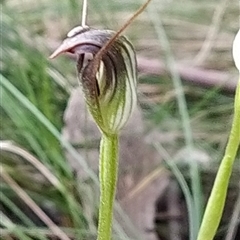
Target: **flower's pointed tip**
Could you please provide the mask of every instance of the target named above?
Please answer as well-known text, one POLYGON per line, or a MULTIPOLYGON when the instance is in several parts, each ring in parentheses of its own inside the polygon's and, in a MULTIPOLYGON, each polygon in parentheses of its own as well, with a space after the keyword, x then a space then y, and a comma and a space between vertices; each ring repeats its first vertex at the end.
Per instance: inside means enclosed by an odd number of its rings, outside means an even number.
POLYGON ((68 43, 67 45, 65 41, 49 56, 50 59, 54 59, 55 58, 59 55, 63 53, 68 51, 69 49, 68 43))
POLYGON ((49 59, 53 59, 57 56, 55 52, 53 53, 49 56, 49 59))
POLYGON ((83 31, 87 30, 90 28, 87 26, 78 26, 74 28, 67 34, 67 37, 57 49, 51 54, 49 58, 52 59, 56 58, 56 57, 62 53, 67 52, 71 49, 75 47, 77 42, 77 38, 75 36, 83 31))
POLYGON ((55 58, 59 55, 65 51, 62 49, 62 45, 54 51, 49 57, 50 59, 54 59, 55 58))

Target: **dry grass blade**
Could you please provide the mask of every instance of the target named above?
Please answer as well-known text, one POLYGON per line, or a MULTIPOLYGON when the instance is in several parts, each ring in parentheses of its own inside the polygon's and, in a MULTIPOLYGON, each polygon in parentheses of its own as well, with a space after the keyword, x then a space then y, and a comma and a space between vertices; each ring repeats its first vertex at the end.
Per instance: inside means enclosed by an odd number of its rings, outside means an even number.
POLYGON ((26 160, 42 173, 49 181, 51 184, 57 188, 59 188, 60 183, 59 182, 57 178, 50 172, 48 168, 47 168, 36 158, 28 152, 25 150, 15 145, 10 141, 0 141, 0 150, 10 152, 18 155, 22 157, 26 160))
MULTIPOLYGON (((19 231, 19 230, 15 224, 11 221, 12 220, 7 217, 9 216, 7 216, 1 211, 0 210, 1 221, 1 225, 8 229, 12 229, 10 230, 15 233, 19 238, 19 240, 23 239, 26 240, 31 240, 31 238, 27 235, 21 231, 19 231)), ((16 239, 11 236, 9 235, 4 237, 5 240, 13 240, 16 239)), ((3 237, 3 234, 1 229, 0 228, 1 232, 0 230, 1 234, 1 237, 3 237)))
POLYGON ((198 65, 202 64, 205 60, 206 59, 215 43, 215 39, 220 27, 221 22, 226 9, 227 3, 228 5, 229 0, 222 0, 222 2, 218 5, 217 6, 213 16, 212 23, 209 28, 209 30, 206 37, 204 42, 199 52, 196 56, 194 60, 194 63, 198 65))
POLYGON ((160 176, 164 179, 168 173, 165 168, 161 167, 159 167, 150 173, 139 182, 129 193, 125 198, 121 200, 122 203, 126 202, 132 199, 138 194, 146 188, 157 178, 160 176))
POLYGON ((70 240, 70 238, 53 222, 42 210, 29 196, 12 178, 4 169, 2 166, 1 167, 0 172, 1 170, 1 176, 3 179, 16 193, 28 206, 49 228, 52 232, 62 240, 70 240))
POLYGON ((87 0, 83 0, 83 4, 82 15, 82 26, 85 27, 86 26, 87 12, 87 0))

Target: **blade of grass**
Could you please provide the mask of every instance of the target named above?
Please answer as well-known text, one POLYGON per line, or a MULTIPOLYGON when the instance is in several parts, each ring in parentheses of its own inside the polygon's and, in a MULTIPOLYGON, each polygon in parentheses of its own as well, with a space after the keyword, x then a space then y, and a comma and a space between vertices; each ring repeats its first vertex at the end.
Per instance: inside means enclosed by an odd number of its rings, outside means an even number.
MULTIPOLYGON (((56 235, 51 232, 52 231, 47 228, 41 227, 29 228, 21 226, 16 226, 18 230, 26 234, 27 235, 34 237, 34 240, 40 234, 49 237, 56 237, 56 235)), ((81 238, 79 239, 87 239, 84 237, 88 236, 90 238, 88 239, 93 239, 95 237, 91 233, 85 230, 80 230, 72 228, 65 228, 66 227, 62 228, 62 230, 67 233, 69 237, 74 238, 75 234, 78 234, 81 238)), ((2 235, 3 236, 12 234, 14 232, 10 229, 2 228, 0 228, 0 231, 2 235)))
POLYGON ((1 219, 1 225, 2 225, 8 229, 9 229, 18 237, 19 237, 20 240, 33 240, 29 237, 23 232, 13 223, 12 222, 2 211, 0 211, 1 219))
POLYGON ((0 141, 0 150, 5 151, 11 152, 16 154, 22 157, 26 160, 42 173, 42 175, 46 177, 46 179, 48 179, 50 183, 58 189, 59 189, 60 183, 58 179, 43 165, 40 161, 31 154, 25 150, 15 145, 8 141, 0 141))
POLYGON ((210 26, 207 34, 203 44, 200 50, 197 54, 195 58, 193 60, 194 63, 198 65, 202 64, 206 59, 210 53, 213 46, 214 46, 216 38, 222 22, 224 14, 226 11, 227 6, 229 2, 229 0, 222 0, 216 7, 216 8, 213 15, 212 22, 210 26))
MULTIPOLYGON (((159 15, 153 5, 149 5, 148 16, 152 23, 158 38, 164 50, 165 54, 167 67, 168 67, 173 81, 173 83, 177 96, 178 107, 181 118, 182 124, 185 139, 185 143, 188 150, 192 149, 194 145, 193 140, 189 116, 185 97, 181 80, 176 68, 176 64, 171 50, 169 41, 159 15)), ((194 215, 192 228, 190 230, 190 239, 195 240, 200 226, 203 211, 202 194, 201 183, 199 171, 197 162, 192 161, 188 161, 190 162, 189 166, 191 179, 191 188, 193 196, 194 208, 194 215)), ((185 156, 188 158, 190 156, 185 156)))
MULTIPOLYGON (((56 138, 62 145, 75 159, 83 168, 96 185, 99 186, 98 178, 96 174, 93 172, 91 168, 89 168, 83 157, 76 151, 68 141, 63 138, 61 134, 49 120, 34 106, 31 102, 2 75, 0 75, 0 87, 5 87, 0 90, 3 92, 4 88, 10 92, 15 98, 39 120, 56 138)), ((118 236, 122 239, 127 239, 127 236, 125 232, 120 225, 120 224, 115 221, 114 227, 115 231, 120 235, 118 236)), ((118 203, 116 203, 115 206, 122 219, 126 220, 126 222, 128 218, 126 215, 123 211, 118 203)), ((128 219, 129 225, 129 229, 133 230, 132 231, 137 233, 137 231, 130 222, 128 219)), ((66 199, 71 197, 68 192, 65 192, 66 199)), ((79 213, 75 211, 71 212, 76 215, 79 213)))
POLYGON ((155 143, 154 146, 174 175, 178 182, 181 188, 185 198, 188 211, 189 230, 190 238, 191 239, 193 239, 192 233, 193 235, 193 231, 194 225, 193 227, 194 221, 194 205, 193 198, 191 194, 190 190, 185 179, 183 175, 174 162, 174 161, 163 147, 159 143, 155 143))
MULTIPOLYGON (((36 227, 35 225, 29 217, 21 210, 18 207, 12 200, 5 195, 2 192, 0 195, 0 201, 10 210, 21 220, 23 224, 27 225, 29 228, 36 227)), ((43 240, 47 240, 47 239, 44 235, 38 234, 38 239, 43 240)))
POLYGON ((4 180, 15 192, 27 205, 49 228, 55 234, 62 240, 70 240, 70 238, 53 222, 42 210, 28 195, 11 177, 4 169, 1 165, 1 175, 4 180))
POLYGON ((31 114, 21 105, 17 99, 16 99, 3 88, 1 90, 2 96, 2 100, 0 103, 5 112, 16 126, 20 133, 19 134, 24 139, 24 143, 20 143, 27 146, 27 147, 31 146, 34 151, 39 154, 39 158, 52 170, 56 176, 57 174, 59 178, 63 177, 72 178, 72 173, 70 167, 66 163, 61 152, 61 149, 58 142, 46 128, 40 124, 36 118, 33 118, 31 114))
POLYGON ((81 219, 85 219, 83 218, 85 217, 81 216, 83 211, 81 207, 76 201, 74 197, 69 191, 46 167, 37 159, 29 153, 23 149, 14 145, 11 143, 5 141, 1 141, 3 142, 0 142, 0 150, 11 152, 16 154, 22 157, 35 167, 41 172, 43 176, 45 176, 54 187, 59 190, 62 195, 66 200, 67 206, 69 209, 70 213, 73 217, 73 219, 75 222, 75 226, 84 226, 84 224, 81 219))
POLYGON ((95 173, 89 168, 87 164, 83 158, 71 145, 68 141, 66 141, 55 127, 36 107, 7 80, 4 76, 0 75, 0 85, 1 85, 6 89, 20 102, 40 121, 61 143, 68 151, 80 164, 86 172, 91 177, 94 182, 98 183, 98 179, 95 173))

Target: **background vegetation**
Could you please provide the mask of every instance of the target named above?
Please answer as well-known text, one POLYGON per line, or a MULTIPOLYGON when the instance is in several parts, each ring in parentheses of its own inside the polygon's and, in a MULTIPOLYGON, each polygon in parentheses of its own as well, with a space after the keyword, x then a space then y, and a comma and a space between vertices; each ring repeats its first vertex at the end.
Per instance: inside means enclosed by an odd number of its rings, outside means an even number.
MULTIPOLYGON (((61 239, 94 239, 96 232, 96 219, 90 220, 82 208, 81 196, 91 194, 91 190, 98 186, 97 176, 88 166, 84 158, 60 135, 63 124, 63 115, 71 90, 77 86, 75 64, 66 56, 50 62, 48 57, 72 27, 80 23, 81 1, 73 0, 44 0, 34 1, 2 0, 1 32, 1 108, 1 175, 2 179, 0 199, 1 205, 1 228, 2 239, 13 239, 13 235, 19 239, 48 239, 56 235, 61 239), (63 149, 71 153, 79 161, 88 173, 89 179, 81 183, 77 182, 66 159, 63 149)), ((196 1, 192 0, 174 1, 166 1, 155 0, 147 10, 126 30, 126 34, 133 43, 138 56, 162 61, 166 63, 169 74, 160 77, 143 68, 139 78, 139 101, 145 117, 146 131, 155 129, 174 137, 165 140, 161 147, 155 142, 160 155, 164 149, 171 157, 182 149, 190 146, 199 149, 209 158, 213 174, 223 154, 231 123, 233 106, 233 92, 216 85, 205 87, 201 82, 196 85, 180 79, 173 67, 174 62, 187 66, 191 69, 197 67, 203 70, 218 70, 222 75, 228 74, 230 86, 237 78, 237 71, 234 67, 231 54, 232 40, 239 27, 238 18, 239 14, 238 1, 214 0, 196 1)), ((118 30, 143 1, 128 1, 105 1, 90 0, 89 5, 88 24, 97 28, 108 28, 118 30)), ((201 192, 198 180, 198 168, 196 163, 186 174, 194 186, 192 193, 197 205, 201 192)), ((127 239, 121 227, 121 223, 116 223, 116 231, 117 239, 127 239)), ((201 205, 192 210, 201 217, 201 205)), ((239 154, 236 162, 235 175, 239 170, 239 154)), ((225 236, 228 226, 221 228, 221 233, 225 236)), ((234 184, 234 188, 238 193, 240 184, 234 184)), ((239 224, 239 219, 232 224, 239 224)), ((239 197, 233 201, 240 201, 239 197)))

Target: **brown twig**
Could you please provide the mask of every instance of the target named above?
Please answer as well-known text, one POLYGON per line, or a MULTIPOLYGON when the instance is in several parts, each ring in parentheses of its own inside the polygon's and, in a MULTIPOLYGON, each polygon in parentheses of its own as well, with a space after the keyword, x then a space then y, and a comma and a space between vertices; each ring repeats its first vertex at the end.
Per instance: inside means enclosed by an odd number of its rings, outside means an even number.
MULTIPOLYGON (((218 87, 225 91, 232 93, 235 91, 237 84, 238 79, 230 74, 221 71, 204 69, 196 67, 190 66, 191 67, 178 64, 177 69, 179 73, 181 78, 186 81, 200 86, 207 87, 218 87)), ((137 57, 138 65, 138 69, 140 73, 150 75, 167 75, 168 73, 167 69, 162 61, 155 59, 150 59, 142 57, 137 57)))

